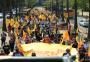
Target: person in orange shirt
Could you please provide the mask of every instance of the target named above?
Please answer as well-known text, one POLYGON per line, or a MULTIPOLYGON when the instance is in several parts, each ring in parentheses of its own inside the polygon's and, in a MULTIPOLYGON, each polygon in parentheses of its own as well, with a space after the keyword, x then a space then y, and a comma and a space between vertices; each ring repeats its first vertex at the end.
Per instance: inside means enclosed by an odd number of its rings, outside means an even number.
POLYGON ((48 35, 46 35, 43 40, 44 43, 51 43, 51 40, 48 35))

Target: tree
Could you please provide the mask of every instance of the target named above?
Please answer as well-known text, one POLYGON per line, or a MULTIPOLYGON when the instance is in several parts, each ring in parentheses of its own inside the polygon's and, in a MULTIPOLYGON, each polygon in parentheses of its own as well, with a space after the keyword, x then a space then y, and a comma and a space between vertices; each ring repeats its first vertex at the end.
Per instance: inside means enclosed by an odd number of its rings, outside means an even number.
POLYGON ((75 19, 74 22, 75 20, 74 24, 74 28, 76 33, 77 27, 77 0, 75 0, 75 6, 74 4, 75 8, 74 6, 75 10, 75 19))
POLYGON ((61 3, 61 13, 62 21, 64 21, 64 5, 63 7, 64 1, 62 0, 61 3))
POLYGON ((67 13, 68 13, 67 24, 69 21, 69 0, 67 0, 67 13))
POLYGON ((10 7, 10 3, 14 0, 1 0, 3 1, 0 0, 0 6, 2 7, 0 7, 2 11, 3 15, 3 25, 2 30, 5 31, 6 31, 6 22, 5 15, 6 11, 8 11, 10 7))
POLYGON ((27 0, 28 7, 31 8, 34 6, 35 6, 35 5, 37 2, 37 0, 27 0))

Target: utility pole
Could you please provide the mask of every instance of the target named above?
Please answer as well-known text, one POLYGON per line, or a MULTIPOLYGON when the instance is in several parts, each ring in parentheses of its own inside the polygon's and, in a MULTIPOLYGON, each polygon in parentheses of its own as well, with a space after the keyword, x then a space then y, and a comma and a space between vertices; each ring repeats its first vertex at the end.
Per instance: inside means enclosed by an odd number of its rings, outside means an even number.
POLYGON ((74 4, 75 8, 74 6, 75 10, 75 17, 74 24, 75 34, 78 26, 77 25, 77 0, 75 0, 75 6, 74 4))

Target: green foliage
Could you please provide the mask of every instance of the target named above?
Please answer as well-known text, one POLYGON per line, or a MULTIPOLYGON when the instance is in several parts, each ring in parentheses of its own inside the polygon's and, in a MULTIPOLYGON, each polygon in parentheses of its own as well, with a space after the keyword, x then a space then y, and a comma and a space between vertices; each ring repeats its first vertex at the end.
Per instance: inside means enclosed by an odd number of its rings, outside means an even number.
MULTIPOLYGON (((89 9, 89 0, 77 0, 78 9, 83 9, 84 11, 88 11, 89 9)), ((50 8, 52 6, 50 5, 55 6, 56 4, 56 0, 46 0, 43 4, 44 7, 46 7, 50 8), (52 1, 53 1, 53 2, 52 3, 52 1)), ((70 8, 74 8, 74 6, 75 0, 69 0, 69 6, 70 8)), ((63 0, 63 1, 64 3, 63 6, 65 9, 67 6, 67 0, 63 0)), ((58 1, 60 6, 61 4, 61 2, 59 1, 62 1, 62 0, 59 0, 58 1)))
POLYGON ((89 0, 78 0, 78 7, 79 9, 83 9, 84 11, 88 11, 89 9, 89 0))
POLYGON ((31 7, 36 4, 37 0, 27 0, 27 3, 29 7, 31 7))

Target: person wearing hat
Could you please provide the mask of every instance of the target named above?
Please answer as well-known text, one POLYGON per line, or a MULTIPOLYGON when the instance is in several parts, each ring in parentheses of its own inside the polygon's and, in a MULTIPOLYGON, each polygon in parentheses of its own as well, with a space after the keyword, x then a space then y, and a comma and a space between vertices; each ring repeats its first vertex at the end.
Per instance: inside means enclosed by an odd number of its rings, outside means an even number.
POLYGON ((13 52, 15 44, 15 42, 16 38, 14 33, 13 32, 10 36, 9 44, 10 46, 11 52, 13 52))
POLYGON ((70 49, 66 49, 66 52, 62 55, 67 57, 71 56, 70 49))

